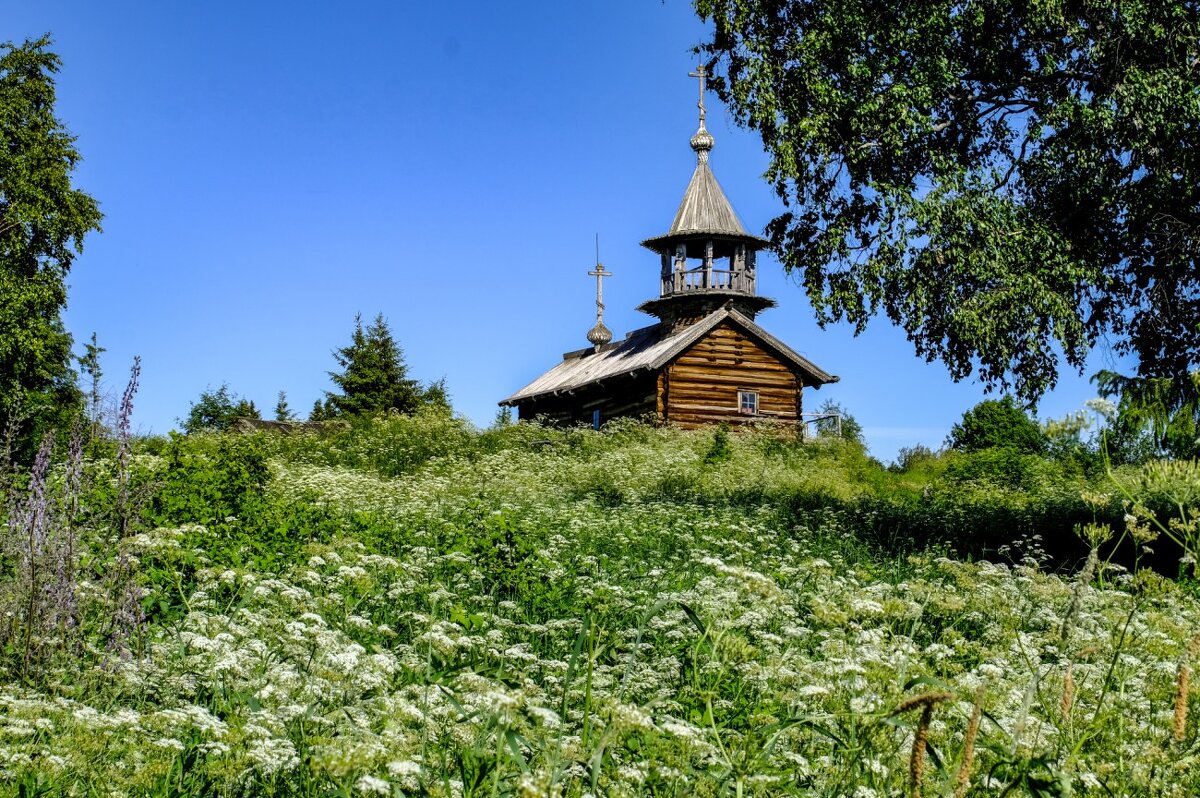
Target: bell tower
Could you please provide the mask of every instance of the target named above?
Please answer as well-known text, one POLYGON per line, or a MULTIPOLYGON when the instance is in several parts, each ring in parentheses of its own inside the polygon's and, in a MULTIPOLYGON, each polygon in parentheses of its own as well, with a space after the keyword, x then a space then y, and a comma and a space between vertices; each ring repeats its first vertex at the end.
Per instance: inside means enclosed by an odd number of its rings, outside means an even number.
POLYGON ((699 79, 699 127, 689 142, 697 157, 696 167, 671 226, 666 234, 643 241, 642 245, 660 255, 660 297, 643 303, 638 309, 659 318, 668 328, 675 329, 690 325, 722 307, 735 309, 752 320, 761 310, 775 306, 774 300, 756 294, 756 256, 768 243, 765 239, 748 233, 720 187, 709 165, 709 156, 716 142, 705 126, 704 90, 707 72, 702 63, 690 76, 699 79))

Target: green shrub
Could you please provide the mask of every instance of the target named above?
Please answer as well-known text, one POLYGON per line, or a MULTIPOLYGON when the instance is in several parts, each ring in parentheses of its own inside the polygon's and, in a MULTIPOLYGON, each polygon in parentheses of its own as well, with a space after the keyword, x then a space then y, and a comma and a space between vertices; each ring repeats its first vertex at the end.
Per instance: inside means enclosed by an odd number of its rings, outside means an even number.
POLYGON ((169 445, 163 454, 164 465, 158 476, 158 484, 147 508, 148 519, 154 524, 164 526, 188 523, 211 524, 233 517, 240 517, 260 507, 270 476, 265 454, 258 437, 221 435, 201 436, 185 436, 173 434, 169 445))
POLYGON ((1015 401, 1010 395, 998 400, 985 400, 966 412, 961 421, 953 426, 947 442, 952 449, 969 452, 993 448, 1010 448, 1022 453, 1042 453, 1046 446, 1045 437, 1041 429, 1015 401))
POLYGON ((435 459, 453 456, 472 456, 481 438, 465 419, 454 416, 441 407, 428 406, 409 416, 392 413, 349 418, 346 423, 320 431, 303 431, 285 436, 275 436, 267 441, 268 450, 273 454, 292 460, 318 465, 340 466, 373 471, 388 477, 411 473, 435 459))

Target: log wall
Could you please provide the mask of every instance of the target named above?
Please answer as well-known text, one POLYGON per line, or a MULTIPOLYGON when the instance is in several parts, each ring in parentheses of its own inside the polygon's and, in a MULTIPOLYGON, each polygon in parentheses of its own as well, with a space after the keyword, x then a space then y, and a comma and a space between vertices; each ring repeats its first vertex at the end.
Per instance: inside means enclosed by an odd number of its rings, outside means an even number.
POLYGON ((660 405, 665 420, 683 428, 700 427, 725 421, 734 424, 766 419, 796 423, 801 411, 802 385, 790 368, 738 329, 723 323, 674 360, 664 372, 660 385, 660 405), (758 394, 759 415, 751 416, 739 413, 738 391, 752 391, 758 394))
POLYGON ((534 401, 521 402, 518 406, 518 420, 531 420, 540 417, 549 422, 561 425, 592 424, 594 410, 600 409, 602 423, 618 417, 638 417, 655 413, 657 409, 657 380, 655 375, 642 373, 635 378, 626 377, 555 396, 546 396, 534 401))

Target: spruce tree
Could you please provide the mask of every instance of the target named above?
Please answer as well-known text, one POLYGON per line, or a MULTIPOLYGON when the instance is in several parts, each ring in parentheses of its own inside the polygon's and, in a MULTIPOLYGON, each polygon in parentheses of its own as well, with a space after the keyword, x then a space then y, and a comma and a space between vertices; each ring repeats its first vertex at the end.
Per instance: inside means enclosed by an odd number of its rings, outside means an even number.
POLYGON ((277 402, 274 413, 276 422, 291 421, 295 418, 291 410, 287 401, 286 392, 282 390, 278 394, 277 402))
POLYGON ((80 158, 74 139, 54 114, 55 92, 53 75, 60 69, 60 58, 49 50, 48 37, 20 44, 0 43, 0 292, 0 429, 20 461, 29 458, 44 430, 68 424, 78 418, 84 401, 73 370, 72 338, 62 324, 61 313, 67 298, 66 277, 87 233, 98 229, 102 217, 95 199, 71 186, 71 176, 80 158))
POLYGON ((326 392, 328 409, 339 416, 360 416, 395 410, 403 414, 412 414, 421 403, 421 389, 416 381, 408 378, 402 350, 392 334, 383 315, 379 313, 373 323, 364 329, 361 314, 356 315, 355 328, 350 345, 335 350, 333 354, 342 371, 329 373, 340 393, 326 392))

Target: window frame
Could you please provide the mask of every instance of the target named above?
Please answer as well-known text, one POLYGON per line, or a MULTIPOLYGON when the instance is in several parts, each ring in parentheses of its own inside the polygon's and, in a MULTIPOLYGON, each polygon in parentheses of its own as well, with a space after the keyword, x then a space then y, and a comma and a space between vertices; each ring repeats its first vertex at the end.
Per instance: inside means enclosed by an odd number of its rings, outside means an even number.
POLYGON ((745 390, 739 389, 737 393, 737 409, 740 415, 754 416, 758 416, 760 412, 759 395, 757 391, 745 390))

